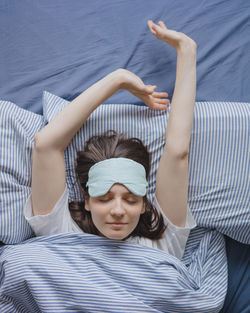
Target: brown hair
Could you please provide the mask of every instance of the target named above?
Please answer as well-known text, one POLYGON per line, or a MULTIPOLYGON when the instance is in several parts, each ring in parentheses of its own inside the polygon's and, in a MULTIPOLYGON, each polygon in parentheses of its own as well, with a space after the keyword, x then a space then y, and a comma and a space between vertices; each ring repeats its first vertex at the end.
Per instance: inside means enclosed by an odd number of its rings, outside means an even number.
MULTIPOLYGON (((146 171, 146 179, 149 176, 151 159, 149 152, 142 142, 142 141, 137 138, 130 138, 126 139, 124 135, 116 133, 115 131, 109 131, 101 135, 92 137, 86 142, 84 151, 79 151, 77 156, 76 165, 76 174, 82 189, 83 193, 85 199, 89 197, 88 190, 86 186, 88 179, 88 175, 89 169, 96 163, 111 158, 117 158, 121 157, 131 159, 143 165, 146 171)), ((143 199, 145 203, 145 213, 141 214, 138 224, 130 236, 138 236, 153 239, 160 239, 166 228, 164 223, 162 214, 156 209, 148 198, 144 195, 143 199)), ((98 235, 99 233, 92 220, 90 212, 86 210, 84 201, 72 201, 69 206, 70 212, 72 217, 78 225, 84 232, 98 235)))

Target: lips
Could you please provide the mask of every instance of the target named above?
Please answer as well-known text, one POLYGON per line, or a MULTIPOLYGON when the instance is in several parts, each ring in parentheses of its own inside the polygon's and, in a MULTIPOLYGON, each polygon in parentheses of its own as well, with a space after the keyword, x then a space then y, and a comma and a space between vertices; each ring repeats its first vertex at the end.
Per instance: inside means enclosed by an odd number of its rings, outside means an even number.
POLYGON ((128 223, 107 223, 114 229, 119 229, 126 225, 128 223))
POLYGON ((116 222, 110 222, 106 224, 113 224, 120 225, 124 225, 128 223, 116 222))

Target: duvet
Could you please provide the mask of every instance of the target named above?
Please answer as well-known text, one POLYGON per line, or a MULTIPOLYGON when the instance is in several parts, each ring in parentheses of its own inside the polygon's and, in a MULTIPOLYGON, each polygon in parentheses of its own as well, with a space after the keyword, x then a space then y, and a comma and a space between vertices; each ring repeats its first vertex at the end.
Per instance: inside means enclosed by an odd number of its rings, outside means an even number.
POLYGON ((55 235, 32 238, 20 244, 12 245, 6 245, 0 248, 0 312, 33 312, 153 312, 219 312, 223 304, 227 287, 227 266, 225 248, 223 235, 215 231, 207 230, 199 234, 198 238, 189 241, 188 251, 182 261, 162 251, 123 241, 116 241, 89 234, 63 233, 55 235))

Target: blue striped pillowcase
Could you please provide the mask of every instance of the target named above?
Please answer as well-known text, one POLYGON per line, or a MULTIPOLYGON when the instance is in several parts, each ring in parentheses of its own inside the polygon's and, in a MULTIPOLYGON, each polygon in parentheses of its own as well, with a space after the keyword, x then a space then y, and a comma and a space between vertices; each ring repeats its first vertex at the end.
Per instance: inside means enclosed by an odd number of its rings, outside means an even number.
POLYGON ((249 202, 250 186, 249 182, 250 172, 249 135, 250 131, 249 127, 250 103, 230 102, 198 102, 195 106, 195 112, 192 137, 190 147, 189 174, 189 203, 199 226, 213 228, 234 239, 243 243, 250 244, 250 207, 249 202))
MULTIPOLYGON (((196 102, 195 106, 192 135, 190 144, 189 165, 189 206, 199 226, 215 229, 228 236, 243 243, 250 243, 249 218, 249 103, 215 102, 196 102)), ((131 104, 106 104, 100 106, 95 110, 68 147, 65 154, 67 177, 67 184, 70 190, 71 199, 81 199, 80 191, 75 179, 74 170, 76 151, 82 149, 86 140, 93 135, 102 133, 110 129, 125 133, 130 137, 138 137, 147 145, 152 154, 152 169, 149 181, 149 197, 152 201, 154 191, 156 172, 165 142, 165 132, 169 111, 163 112, 153 111, 144 106, 139 107, 131 104)), ((44 92, 44 119, 49 123, 69 102, 48 92, 44 92)))
MULTIPOLYGON (((75 165, 75 160, 77 156, 77 151, 82 150, 87 139, 96 134, 101 134, 110 129, 115 130, 120 133, 124 133, 128 137, 133 137, 140 138, 148 148, 151 153, 152 161, 152 166, 149 178, 149 185, 148 194, 149 198, 153 199, 156 174, 159 158, 163 151, 165 142, 165 132, 163 131, 166 127, 166 118, 167 112, 150 110, 144 106, 137 106, 130 104, 105 104, 98 107, 91 115, 69 145, 65 153, 65 157, 67 177, 66 176, 68 186, 70 191, 70 200, 77 199, 82 199, 80 189, 76 182, 76 179, 74 171, 75 165)), ((45 121, 48 122, 52 120, 68 103, 68 101, 44 91, 44 103, 43 112, 45 121)))
POLYGON ((31 158, 34 135, 44 126, 43 118, 42 116, 23 109, 12 103, 7 101, 0 101, 0 187, 0 241, 7 244, 12 244, 20 242, 31 237, 33 233, 29 225, 23 216, 23 206, 30 192, 31 180, 31 158))

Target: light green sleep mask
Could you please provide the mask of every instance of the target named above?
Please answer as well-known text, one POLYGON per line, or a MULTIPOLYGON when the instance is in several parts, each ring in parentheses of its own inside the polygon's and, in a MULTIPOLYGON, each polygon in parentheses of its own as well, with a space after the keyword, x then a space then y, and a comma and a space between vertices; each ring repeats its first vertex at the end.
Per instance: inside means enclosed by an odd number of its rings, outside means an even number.
POLYGON ((139 163, 127 158, 111 158, 97 163, 90 168, 88 175, 88 181, 86 185, 88 188, 88 192, 91 197, 98 197, 106 194, 112 186, 113 184, 118 183, 123 185, 130 191, 134 194, 138 196, 144 196, 146 195, 148 183, 146 179, 146 172, 144 167, 139 163))

